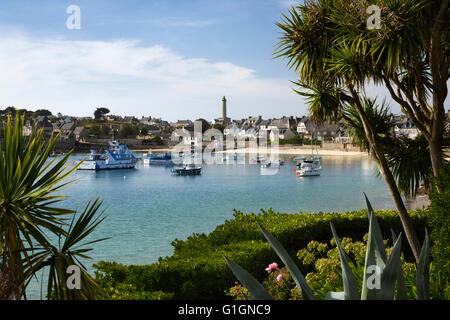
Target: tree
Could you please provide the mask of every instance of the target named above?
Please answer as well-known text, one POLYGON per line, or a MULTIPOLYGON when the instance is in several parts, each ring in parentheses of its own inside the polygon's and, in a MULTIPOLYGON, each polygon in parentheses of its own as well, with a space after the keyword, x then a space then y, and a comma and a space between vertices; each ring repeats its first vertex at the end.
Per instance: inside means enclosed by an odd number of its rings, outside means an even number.
POLYGON ((101 134, 102 133, 101 126, 97 124, 93 124, 95 125, 92 125, 88 128, 89 134, 93 135, 97 137, 99 137, 101 134))
POLYGON ((217 123, 212 126, 213 128, 218 130, 222 132, 223 134, 224 126, 222 124, 218 123, 217 123))
POLYGON ((52 114, 49 110, 43 109, 39 109, 35 111, 34 110, 33 115, 36 117, 41 116, 45 116, 49 117, 53 115, 52 114))
MULTIPOLYGON (((85 254, 89 249, 72 247, 89 234, 102 221, 103 217, 95 217, 101 202, 95 201, 92 205, 88 204, 85 210, 77 219, 74 215, 76 211, 63 208, 59 205, 65 197, 60 195, 60 191, 69 184, 65 179, 78 168, 79 164, 68 170, 66 164, 72 152, 60 158, 58 157, 48 161, 59 137, 52 137, 47 141, 42 130, 34 129, 30 137, 23 137, 24 116, 16 114, 14 126, 9 116, 4 133, 4 142, 0 149, 0 299, 19 299, 23 297, 28 283, 38 270, 51 265, 59 265, 52 270, 58 274, 49 284, 49 291, 65 285, 60 275, 67 270, 60 269, 62 260, 79 267, 82 271, 81 280, 93 284, 93 282, 77 258, 87 258, 85 254), (48 238, 48 233, 53 233, 65 244, 57 251, 48 238), (65 231, 66 221, 71 214, 73 218, 69 228, 65 231), (50 253, 54 256, 39 254, 45 251, 50 253), (36 249, 42 252, 35 253, 36 249)), ((86 290, 71 296, 56 296, 66 298, 96 298, 99 291, 94 291, 90 285, 86 290)))
POLYGON ((97 120, 102 120, 104 116, 110 112, 110 110, 106 108, 102 107, 101 108, 97 108, 95 112, 94 113, 94 118, 97 120))
POLYGON ((119 130, 118 134, 120 138, 124 138, 133 137, 137 136, 139 133, 139 129, 137 126, 130 124, 126 124, 122 126, 123 127, 119 130))
POLYGON ((211 126, 210 125, 208 121, 204 119, 200 118, 194 121, 200 121, 202 124, 202 133, 203 133, 209 129, 210 129, 211 126))
POLYGON ((148 128, 147 126, 143 126, 141 127, 140 128, 140 135, 145 136, 148 134, 148 128))
POLYGON ((101 128, 101 135, 106 136, 110 135, 111 131, 111 128, 107 125, 102 125, 101 128))
POLYGON ((373 107, 370 100, 364 97, 364 88, 367 78, 367 65, 371 63, 368 45, 362 41, 355 41, 345 38, 341 31, 343 22, 337 21, 341 2, 350 6, 353 1, 315 0, 298 7, 290 9, 290 16, 283 15, 284 21, 276 24, 283 32, 277 49, 275 53, 276 57, 286 58, 288 66, 297 72, 299 79, 295 84, 301 88, 295 91, 306 98, 313 119, 317 121, 332 121, 344 119, 353 127, 357 126, 356 120, 360 123, 362 129, 370 151, 377 164, 378 168, 386 183, 398 211, 406 236, 417 261, 420 253, 420 244, 385 155, 385 150, 379 139, 377 128, 371 118, 369 112, 373 107), (346 108, 352 108, 357 119, 351 119, 342 111, 346 108))
POLYGON ((381 29, 367 29, 366 24, 367 19, 366 10, 374 1, 363 1, 356 3, 350 0, 336 1, 332 20, 337 26, 341 37, 345 38, 347 43, 359 44, 361 66, 364 71, 365 79, 385 85, 394 101, 400 105, 402 110, 414 123, 428 143, 431 162, 434 176, 436 176, 443 161, 442 149, 445 115, 444 103, 448 94, 447 83, 450 77, 450 14, 449 0, 391 0, 375 1, 381 10, 381 29))

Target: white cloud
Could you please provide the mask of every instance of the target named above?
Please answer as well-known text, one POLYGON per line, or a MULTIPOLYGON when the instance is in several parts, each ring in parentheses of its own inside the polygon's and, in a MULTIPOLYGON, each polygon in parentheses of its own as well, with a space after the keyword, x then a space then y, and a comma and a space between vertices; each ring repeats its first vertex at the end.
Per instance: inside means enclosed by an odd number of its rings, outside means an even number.
POLYGON ((300 115, 307 112, 300 97, 292 92, 288 79, 273 79, 259 77, 254 70, 228 62, 215 62, 200 58, 185 57, 162 45, 142 46, 138 40, 128 39, 109 41, 73 41, 65 39, 36 39, 23 34, 2 34, 0 45, 0 69, 2 73, 0 80, 0 106, 32 107, 37 108, 46 107, 55 112, 77 115, 91 115, 96 106, 106 106, 115 114, 152 115, 170 119, 204 117, 208 119, 220 116, 220 100, 225 94, 229 101, 229 116, 239 118, 250 115, 276 116, 293 114, 300 115))

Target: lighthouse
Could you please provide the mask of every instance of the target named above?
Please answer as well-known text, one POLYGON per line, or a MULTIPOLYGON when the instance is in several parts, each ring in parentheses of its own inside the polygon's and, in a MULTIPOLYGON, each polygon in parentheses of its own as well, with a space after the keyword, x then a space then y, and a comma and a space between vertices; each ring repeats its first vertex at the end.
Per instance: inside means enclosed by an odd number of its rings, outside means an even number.
POLYGON ((227 125, 226 124, 231 122, 231 119, 227 117, 227 100, 225 96, 223 96, 222 101, 222 115, 220 118, 214 119, 212 120, 213 124, 219 123, 223 125, 227 125))
POLYGON ((223 96, 222 103, 222 117, 223 121, 226 121, 227 117, 227 108, 226 110, 227 106, 226 105, 227 101, 225 97, 226 96, 223 96))

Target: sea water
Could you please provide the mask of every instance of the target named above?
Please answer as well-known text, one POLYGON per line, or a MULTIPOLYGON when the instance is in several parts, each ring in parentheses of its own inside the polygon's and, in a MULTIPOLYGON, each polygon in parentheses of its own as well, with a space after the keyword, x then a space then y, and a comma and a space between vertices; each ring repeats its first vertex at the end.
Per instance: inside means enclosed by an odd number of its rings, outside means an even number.
MULTIPOLYGON (((169 166, 137 164, 136 169, 101 171, 77 171, 69 178, 78 180, 59 193, 68 196, 61 205, 66 208, 82 210, 90 200, 100 197, 103 201, 102 209, 108 217, 97 227, 88 240, 110 237, 111 239, 90 245, 94 250, 89 253, 93 260, 82 261, 89 267, 101 260, 114 261, 126 264, 150 264, 162 257, 171 255, 173 250, 170 244, 175 238, 183 240, 194 233, 209 233, 226 220, 233 218, 233 209, 248 213, 256 213, 271 208, 276 212, 291 213, 306 212, 339 212, 366 209, 363 191, 367 194, 375 210, 395 208, 384 181, 376 176, 376 164, 365 156, 323 156, 321 176, 315 177, 297 177, 295 173, 296 163, 292 161, 292 157, 284 156, 285 163, 273 174, 262 174, 260 165, 228 163, 211 165, 202 164, 202 174, 198 176, 171 176, 169 166)), ((34 281, 28 291, 28 298, 39 298, 38 285, 34 281)), ((84 155, 77 155, 70 157, 72 162, 82 159, 84 155)))

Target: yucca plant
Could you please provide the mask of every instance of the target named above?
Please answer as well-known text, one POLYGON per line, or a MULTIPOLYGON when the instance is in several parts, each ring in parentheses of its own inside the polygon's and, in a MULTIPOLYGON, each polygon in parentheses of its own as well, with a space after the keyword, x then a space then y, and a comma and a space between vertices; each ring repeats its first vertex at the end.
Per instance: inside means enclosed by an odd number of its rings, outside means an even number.
MULTIPOLYGON (((78 220, 73 220, 69 230, 65 230, 66 222, 69 215, 74 215, 76 211, 55 206, 66 198, 57 193, 70 183, 66 178, 77 169, 77 165, 70 169, 68 162, 71 152, 63 157, 58 157, 49 161, 49 157, 57 142, 58 136, 45 137, 43 131, 35 126, 30 136, 23 136, 24 117, 16 113, 14 123, 8 115, 3 141, 0 147, 0 299, 20 299, 25 297, 25 290, 31 276, 42 267, 44 252, 52 252, 56 269, 60 268, 60 260, 64 257, 66 263, 78 265, 76 257, 83 257, 83 250, 73 250, 73 246, 91 232, 101 219, 92 220, 99 207, 100 202, 96 201, 81 214, 78 220), (53 234, 60 239, 64 239, 62 248, 58 249, 52 245, 48 234, 53 234), (35 253, 36 248, 41 251, 35 253)), ((59 298, 74 298, 67 295, 63 297, 59 295, 59 298)), ((53 281, 55 291, 58 285, 53 281)))
MULTIPOLYGON (((370 202, 365 195, 368 210, 369 228, 362 289, 359 290, 357 281, 345 253, 342 248, 335 229, 332 223, 330 223, 332 233, 337 246, 341 263, 343 287, 345 291, 339 292, 329 292, 324 299, 329 300, 379 300, 406 299, 406 287, 401 262, 401 232, 398 237, 393 233, 394 245, 389 256, 387 255, 381 230, 370 202)), ((265 237, 287 268, 305 300, 316 300, 315 296, 298 267, 278 240, 258 222, 259 227, 265 237)), ((425 233, 425 240, 421 250, 419 262, 417 266, 416 283, 418 299, 429 299, 430 242, 427 231, 425 233)), ((257 300, 269 300, 273 299, 264 287, 248 272, 224 256, 232 272, 247 290, 252 297, 257 300)))
POLYGON ((43 270, 48 267, 49 271, 47 290, 47 299, 70 300, 80 300, 98 298, 102 297, 102 291, 99 285, 93 281, 79 258, 88 259, 91 258, 85 254, 93 249, 85 246, 110 238, 97 239, 84 243, 80 243, 106 218, 101 214, 96 214, 102 203, 98 197, 93 203, 89 202, 78 218, 74 215, 71 223, 64 238, 59 240, 64 242, 57 247, 49 243, 39 248, 33 248, 36 253, 30 255, 30 267, 25 271, 25 275, 28 280, 27 284, 38 271, 43 270), (67 283, 69 276, 67 273, 69 266, 77 266, 80 271, 80 289, 76 290, 67 290, 67 283))

